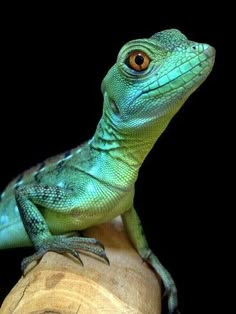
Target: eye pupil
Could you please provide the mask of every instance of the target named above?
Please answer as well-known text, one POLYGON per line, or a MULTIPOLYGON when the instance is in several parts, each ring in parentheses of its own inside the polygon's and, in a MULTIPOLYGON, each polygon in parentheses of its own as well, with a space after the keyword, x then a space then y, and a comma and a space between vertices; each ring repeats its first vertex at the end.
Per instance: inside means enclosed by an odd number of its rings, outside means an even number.
POLYGON ((125 61, 125 63, 128 67, 137 72, 145 71, 148 67, 150 62, 150 58, 149 57, 145 52, 141 51, 133 51, 128 57, 125 61))
POLYGON ((140 66, 141 65, 142 65, 144 61, 144 57, 140 54, 138 54, 135 58, 135 63, 140 66))

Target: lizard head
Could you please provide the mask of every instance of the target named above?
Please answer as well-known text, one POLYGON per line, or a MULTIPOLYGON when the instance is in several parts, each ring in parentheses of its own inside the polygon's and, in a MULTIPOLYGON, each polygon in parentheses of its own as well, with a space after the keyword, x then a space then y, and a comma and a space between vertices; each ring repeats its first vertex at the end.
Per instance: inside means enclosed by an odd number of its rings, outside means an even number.
POLYGON ((215 56, 215 52, 214 48, 207 44, 198 43, 188 40, 186 36, 176 29, 170 29, 155 34, 151 37, 147 39, 139 39, 128 42, 121 49, 117 57, 117 61, 107 74, 102 83, 102 90, 104 97, 104 107, 106 112, 112 121, 113 125, 123 129, 133 129, 149 125, 163 117, 172 117, 179 109, 190 95, 197 89, 210 73, 214 63, 215 56))

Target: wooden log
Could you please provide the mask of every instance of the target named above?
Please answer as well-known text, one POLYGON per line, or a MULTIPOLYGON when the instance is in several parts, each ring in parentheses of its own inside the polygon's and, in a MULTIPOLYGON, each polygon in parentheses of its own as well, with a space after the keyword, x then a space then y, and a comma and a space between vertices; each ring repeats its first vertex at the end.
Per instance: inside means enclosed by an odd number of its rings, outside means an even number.
POLYGON ((84 263, 84 268, 74 259, 70 256, 64 256, 53 252, 49 252, 43 257, 38 265, 28 272, 26 276, 21 278, 6 298, 0 310, 1 314, 55 313, 70 314, 74 313, 91 314, 99 313, 152 314, 161 314, 160 282, 154 272, 141 259, 130 243, 124 231, 120 216, 111 222, 94 227, 86 231, 86 236, 94 237, 101 241, 105 246, 107 255, 110 261, 110 266, 93 257, 81 253, 81 257, 84 263))

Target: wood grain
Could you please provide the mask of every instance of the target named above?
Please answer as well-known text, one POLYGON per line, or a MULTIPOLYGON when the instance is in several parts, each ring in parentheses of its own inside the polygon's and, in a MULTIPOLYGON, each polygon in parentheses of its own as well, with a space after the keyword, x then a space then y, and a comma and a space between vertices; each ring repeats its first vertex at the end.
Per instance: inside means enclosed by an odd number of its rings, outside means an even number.
POLYGON ((91 228, 86 232, 86 236, 95 237, 105 245, 107 255, 110 261, 110 266, 109 266, 95 258, 81 254, 84 265, 84 268, 74 259, 70 256, 65 256, 52 252, 48 252, 42 259, 38 265, 28 272, 26 276, 21 278, 6 298, 0 310, 0 314, 45 313, 61 313, 69 314, 73 313, 92 314, 98 313, 157 314, 161 314, 160 289, 160 284, 157 277, 147 264, 143 262, 130 243, 124 231, 120 216, 111 222, 91 228))

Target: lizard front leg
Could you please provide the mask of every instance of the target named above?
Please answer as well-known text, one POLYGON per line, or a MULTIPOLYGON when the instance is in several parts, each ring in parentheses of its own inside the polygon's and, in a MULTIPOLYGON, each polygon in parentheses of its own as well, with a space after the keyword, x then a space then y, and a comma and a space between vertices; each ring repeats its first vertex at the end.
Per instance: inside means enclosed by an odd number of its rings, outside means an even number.
POLYGON ((168 306, 170 313, 174 313, 177 308, 177 291, 176 286, 173 279, 168 271, 164 267, 159 260, 154 254, 149 247, 146 239, 144 233, 141 222, 134 208, 132 208, 128 211, 122 215, 123 222, 130 238, 130 239, 140 255, 143 259, 152 266, 152 267, 161 278, 166 291, 165 292, 168 296, 168 306))
POLYGON ((16 203, 17 203, 24 227, 36 250, 36 253, 26 258, 22 262, 22 271, 23 273, 29 263, 35 260, 39 260, 47 251, 54 251, 60 253, 69 253, 74 256, 83 264, 80 258, 79 253, 80 250, 89 252, 98 256, 108 263, 109 263, 108 259, 106 256, 103 245, 95 239, 74 236, 70 237, 66 235, 52 235, 46 222, 42 214, 39 209, 41 207, 47 208, 48 210, 60 213, 70 213, 76 206, 76 201, 79 197, 73 189, 67 189, 56 186, 51 186, 39 184, 20 186, 15 192, 16 203))

